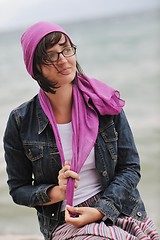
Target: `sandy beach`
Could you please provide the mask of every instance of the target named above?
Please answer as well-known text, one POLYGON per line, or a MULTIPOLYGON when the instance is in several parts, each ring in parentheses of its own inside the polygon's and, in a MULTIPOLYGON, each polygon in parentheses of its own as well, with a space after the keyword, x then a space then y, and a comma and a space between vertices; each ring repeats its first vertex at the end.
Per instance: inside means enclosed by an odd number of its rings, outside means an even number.
POLYGON ((43 237, 35 235, 0 235, 0 240, 43 240, 43 237))

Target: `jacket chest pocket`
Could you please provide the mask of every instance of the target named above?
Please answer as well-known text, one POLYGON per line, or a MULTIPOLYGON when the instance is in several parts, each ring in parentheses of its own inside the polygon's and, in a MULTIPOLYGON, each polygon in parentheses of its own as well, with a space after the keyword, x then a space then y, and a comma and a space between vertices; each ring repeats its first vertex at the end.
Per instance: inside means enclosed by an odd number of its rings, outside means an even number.
POLYGON ((104 129, 103 130, 102 132, 101 130, 101 135, 106 145, 108 151, 110 155, 112 160, 115 161, 115 165, 117 161, 117 150, 118 152, 117 148, 118 134, 115 128, 114 123, 113 121, 112 121, 109 126, 108 126, 104 129))
POLYGON ((39 144, 35 145, 31 145, 31 144, 29 145, 25 144, 24 146, 25 150, 25 153, 28 159, 31 161, 32 165, 32 169, 34 176, 36 182, 40 180, 43 176, 42 166, 43 152, 43 146, 37 145, 39 144))
POLYGON ((42 158, 43 156, 43 146, 38 146, 26 145, 24 146, 25 148, 25 153, 28 159, 32 162, 36 161, 37 160, 42 158))

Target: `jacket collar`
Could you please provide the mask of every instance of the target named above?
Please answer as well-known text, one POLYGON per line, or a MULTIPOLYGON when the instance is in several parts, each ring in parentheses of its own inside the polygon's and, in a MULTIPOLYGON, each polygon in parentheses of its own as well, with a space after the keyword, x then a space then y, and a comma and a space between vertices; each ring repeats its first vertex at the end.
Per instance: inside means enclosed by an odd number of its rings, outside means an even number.
POLYGON ((42 108, 39 101, 38 95, 37 94, 36 101, 36 110, 38 123, 38 127, 39 131, 38 129, 38 134, 41 134, 45 129, 49 123, 49 121, 47 117, 42 109, 42 108))

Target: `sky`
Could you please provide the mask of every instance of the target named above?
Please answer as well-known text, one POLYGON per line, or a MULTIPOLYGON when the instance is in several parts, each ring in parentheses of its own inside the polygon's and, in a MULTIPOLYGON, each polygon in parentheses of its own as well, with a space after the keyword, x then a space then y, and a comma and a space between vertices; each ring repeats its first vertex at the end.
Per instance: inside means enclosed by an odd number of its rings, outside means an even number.
POLYGON ((0 0, 0 32, 26 27, 36 22, 41 21, 52 21, 58 24, 64 22, 81 20, 91 18, 121 14, 140 11, 155 8, 160 8, 160 0, 29 0, 25 1, 21 0, 0 0))

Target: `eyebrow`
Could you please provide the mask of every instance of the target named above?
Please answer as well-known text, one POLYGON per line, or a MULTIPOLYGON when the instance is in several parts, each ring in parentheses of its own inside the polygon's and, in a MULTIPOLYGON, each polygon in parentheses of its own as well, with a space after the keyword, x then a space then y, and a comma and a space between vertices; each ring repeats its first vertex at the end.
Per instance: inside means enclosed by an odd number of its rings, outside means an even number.
MULTIPOLYGON (((58 42, 57 44, 60 46, 66 46, 66 47, 70 45, 70 43, 67 37, 65 36, 64 35, 65 40, 64 38, 64 42, 60 43, 58 42)), ((48 48, 47 53, 51 53, 55 51, 49 49, 48 48)), ((59 41, 61 41, 60 39, 59 41)))
POLYGON ((65 38, 64 42, 60 43, 57 44, 61 46, 67 45, 67 44, 69 41, 66 36, 63 37, 65 38))

